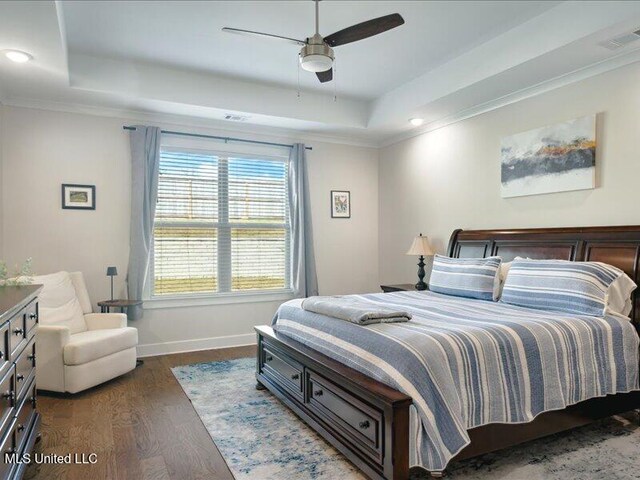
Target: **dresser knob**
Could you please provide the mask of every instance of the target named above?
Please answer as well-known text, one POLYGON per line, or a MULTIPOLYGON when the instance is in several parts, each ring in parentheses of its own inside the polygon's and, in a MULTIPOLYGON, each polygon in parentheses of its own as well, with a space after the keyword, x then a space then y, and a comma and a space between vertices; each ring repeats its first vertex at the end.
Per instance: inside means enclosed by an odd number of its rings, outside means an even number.
MULTIPOLYGON (((36 359, 36 355, 34 354, 32 354, 27 356, 28 360, 35 361, 36 359)), ((0 353, 0 359, 2 355, 0 353)))
POLYGON ((19 424, 16 431, 21 432, 25 430, 25 426, 21 424, 19 424))
POLYGON ((267 361, 265 362, 269 362, 273 360, 273 357, 271 355, 267 355, 265 360, 267 361))
POLYGON ((11 391, 10 391, 3 394, 2 395, 3 398, 8 399, 13 402, 13 401, 15 397, 15 393, 11 391))
POLYGON ((24 380, 24 375, 20 374, 19 373, 16 377, 17 382, 20 382, 24 380))
POLYGON ((319 389, 321 390, 317 390, 314 392, 314 396, 318 397, 323 395, 323 390, 319 389))
POLYGON ((14 335, 22 335, 24 334, 24 330, 20 328, 18 328, 13 330, 14 335))
POLYGON ((370 422, 367 420, 364 421, 359 423, 359 427, 362 429, 368 429, 370 426, 370 422))
POLYGON ((36 313, 30 313, 29 316, 29 318, 33 320, 37 320, 38 316, 36 313))
POLYGON ((291 374, 291 379, 294 380, 298 380, 299 378, 299 374, 293 374, 292 376, 291 374))

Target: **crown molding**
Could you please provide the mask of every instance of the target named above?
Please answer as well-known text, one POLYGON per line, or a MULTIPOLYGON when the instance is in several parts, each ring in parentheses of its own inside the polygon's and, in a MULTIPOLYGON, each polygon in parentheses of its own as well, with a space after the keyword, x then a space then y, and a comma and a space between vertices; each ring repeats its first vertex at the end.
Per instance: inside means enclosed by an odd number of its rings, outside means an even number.
POLYGON ((640 48, 638 48, 573 71, 537 84, 457 112, 453 114, 428 123, 417 129, 391 136, 378 143, 378 148, 384 148, 398 143, 468 119, 545 93, 631 64, 640 61, 640 48))
POLYGON ((291 142, 301 141, 308 142, 319 142, 370 148, 378 148, 378 143, 374 140, 357 139, 335 135, 287 128, 263 126, 243 123, 230 126, 229 122, 203 117, 180 115, 157 112, 147 112, 131 109, 72 103, 17 97, 4 98, 2 104, 6 106, 80 114, 121 119, 125 122, 146 122, 184 127, 214 129, 220 133, 228 132, 231 136, 240 134, 249 135, 265 135, 275 137, 282 141, 291 142))
POLYGON ((284 141, 322 142, 369 148, 384 148, 392 145, 518 102, 640 61, 640 47, 588 66, 486 102, 479 104, 426 124, 422 127, 378 140, 348 137, 339 135, 308 132, 302 129, 293 129, 246 124, 231 124, 217 119, 155 112, 147 112, 132 109, 24 98, 0 96, 0 105, 116 118, 129 122, 148 122, 195 128, 207 128, 231 134, 258 135, 274 136, 284 141))

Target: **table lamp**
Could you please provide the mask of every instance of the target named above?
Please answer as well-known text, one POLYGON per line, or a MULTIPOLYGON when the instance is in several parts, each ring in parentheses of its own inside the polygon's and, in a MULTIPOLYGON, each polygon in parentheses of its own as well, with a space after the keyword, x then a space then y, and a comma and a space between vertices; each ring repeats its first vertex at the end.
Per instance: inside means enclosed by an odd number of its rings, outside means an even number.
POLYGON ((434 252, 429 245, 428 238, 420 233, 419 236, 415 237, 409 249, 406 254, 408 255, 419 256, 418 271, 419 282, 415 285, 416 290, 426 290, 428 285, 424 282, 425 272, 424 265, 425 267, 424 258, 425 256, 434 255, 434 252))
POLYGON ((107 269, 106 275, 110 277, 111 277, 111 300, 114 300, 113 289, 113 277, 118 275, 117 268, 114 266, 108 266, 107 269))

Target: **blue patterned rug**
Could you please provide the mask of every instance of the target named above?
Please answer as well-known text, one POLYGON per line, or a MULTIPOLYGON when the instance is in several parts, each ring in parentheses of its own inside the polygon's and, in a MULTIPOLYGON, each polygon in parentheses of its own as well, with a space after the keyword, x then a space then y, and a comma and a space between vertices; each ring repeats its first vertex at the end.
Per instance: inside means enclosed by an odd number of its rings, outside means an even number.
MULTIPOLYGON (((268 392, 255 390, 255 358, 206 363, 176 367, 172 370, 194 407, 237 480, 361 480, 365 478, 356 468, 268 392)), ((591 480, 595 478, 620 479, 640 479, 640 431, 634 413, 626 417, 605 420, 596 424, 467 461, 454 463, 448 470, 448 478, 466 480, 545 480, 554 479, 591 480)), ((412 480, 428 478, 418 469, 412 472, 412 480)))

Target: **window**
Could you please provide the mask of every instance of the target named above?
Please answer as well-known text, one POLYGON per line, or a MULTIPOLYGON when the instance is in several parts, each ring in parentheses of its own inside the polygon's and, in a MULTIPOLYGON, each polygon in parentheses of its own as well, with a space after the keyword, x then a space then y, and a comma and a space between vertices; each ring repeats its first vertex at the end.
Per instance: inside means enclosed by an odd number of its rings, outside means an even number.
POLYGON ((286 158, 250 153, 229 153, 213 150, 201 150, 163 145, 160 158, 158 198, 155 220, 150 292, 152 298, 207 296, 263 292, 278 292, 290 291, 289 253, 290 233, 288 213, 287 188, 288 171, 286 158))

